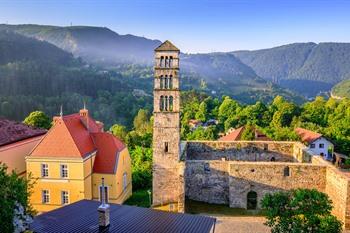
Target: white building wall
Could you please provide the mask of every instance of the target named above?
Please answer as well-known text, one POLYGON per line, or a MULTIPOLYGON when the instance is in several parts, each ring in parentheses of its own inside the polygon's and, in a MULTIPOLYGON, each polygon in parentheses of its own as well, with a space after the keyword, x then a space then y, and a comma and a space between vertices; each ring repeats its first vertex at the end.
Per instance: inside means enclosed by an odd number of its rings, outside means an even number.
POLYGON ((332 147, 332 151, 333 151, 334 145, 326 139, 323 137, 320 138, 313 142, 308 146, 309 149, 314 152, 314 154, 320 155, 322 152, 325 155, 329 154, 328 153, 328 148, 332 147), (314 145, 314 148, 312 148, 312 145, 314 145), (322 145, 323 143, 323 147, 322 149, 322 145))

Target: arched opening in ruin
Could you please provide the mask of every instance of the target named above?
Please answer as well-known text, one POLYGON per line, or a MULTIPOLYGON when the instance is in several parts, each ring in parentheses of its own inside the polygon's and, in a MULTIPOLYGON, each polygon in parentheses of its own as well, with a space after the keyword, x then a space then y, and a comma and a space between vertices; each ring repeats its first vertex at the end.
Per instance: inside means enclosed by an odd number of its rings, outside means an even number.
POLYGON ((257 193, 254 191, 250 191, 249 193, 248 191, 247 198, 247 209, 250 210, 255 210, 257 207, 257 193))

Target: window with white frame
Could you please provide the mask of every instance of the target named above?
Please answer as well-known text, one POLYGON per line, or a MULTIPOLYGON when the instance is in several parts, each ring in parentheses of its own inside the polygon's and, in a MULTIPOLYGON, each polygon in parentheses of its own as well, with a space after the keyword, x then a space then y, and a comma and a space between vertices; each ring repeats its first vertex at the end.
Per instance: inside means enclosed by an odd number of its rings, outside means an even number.
POLYGON ((126 171, 123 175, 123 190, 126 190, 127 186, 127 175, 126 171))
MULTIPOLYGON (((108 192, 108 187, 106 186, 104 186, 105 190, 104 191, 106 204, 108 201, 108 195, 109 197, 108 192)), ((102 186, 100 186, 99 189, 99 194, 100 192, 99 198, 100 196, 100 200, 102 203, 102 186)))
POLYGON ((62 191, 61 194, 61 199, 62 205, 68 204, 69 202, 69 196, 68 191, 62 191))
POLYGON ((315 144, 313 142, 310 146, 310 148, 315 148, 315 144))
POLYGON ((42 203, 45 203, 43 204, 48 203, 50 202, 50 197, 49 190, 42 190, 42 203))
POLYGON ((322 143, 320 143, 319 146, 319 148, 324 148, 324 144, 322 143))
POLYGON ((41 176, 44 177, 48 177, 48 164, 41 164, 41 176))
POLYGON ((65 164, 61 164, 61 169, 60 173, 62 178, 67 178, 68 176, 68 166, 65 164))

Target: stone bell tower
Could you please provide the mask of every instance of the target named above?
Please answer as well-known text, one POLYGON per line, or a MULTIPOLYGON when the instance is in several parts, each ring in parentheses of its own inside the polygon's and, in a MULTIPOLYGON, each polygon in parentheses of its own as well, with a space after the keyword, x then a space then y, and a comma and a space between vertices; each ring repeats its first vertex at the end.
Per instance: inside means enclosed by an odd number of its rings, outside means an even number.
POLYGON ((153 140, 153 207, 160 207, 172 211, 181 211, 181 207, 178 206, 179 200, 179 196, 181 196, 181 191, 179 191, 180 182, 181 178, 179 170, 180 140, 180 102, 179 79, 179 55, 180 51, 170 41, 166 41, 155 49, 154 86, 154 113, 153 140))

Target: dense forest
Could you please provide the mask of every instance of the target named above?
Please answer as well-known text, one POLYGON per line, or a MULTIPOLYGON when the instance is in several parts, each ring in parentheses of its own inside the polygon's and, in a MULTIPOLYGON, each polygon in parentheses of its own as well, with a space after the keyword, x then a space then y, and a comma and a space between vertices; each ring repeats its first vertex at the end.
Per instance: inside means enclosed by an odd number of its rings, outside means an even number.
POLYGON ((337 83, 343 80, 350 78, 350 43, 295 43, 293 44, 285 45, 268 49, 264 49, 252 51, 238 51, 232 53, 237 57, 245 64, 249 66, 261 77, 267 80, 272 80, 278 83, 282 86, 298 92, 310 97, 317 95, 321 91, 328 91, 337 83))

